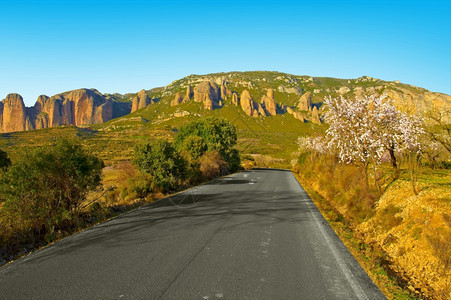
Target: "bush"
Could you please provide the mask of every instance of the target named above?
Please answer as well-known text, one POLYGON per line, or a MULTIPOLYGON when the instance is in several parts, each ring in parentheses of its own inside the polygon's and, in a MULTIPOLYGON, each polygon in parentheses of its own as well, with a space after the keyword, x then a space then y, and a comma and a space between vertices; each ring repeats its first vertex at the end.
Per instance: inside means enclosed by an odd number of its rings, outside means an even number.
POLYGON ((207 152, 199 159, 200 166, 200 170, 202 174, 205 179, 210 180, 220 176, 228 172, 228 165, 217 151, 213 151, 207 152))
POLYGON ((134 161, 138 168, 142 173, 149 174, 151 178, 151 185, 152 189, 158 189, 162 191, 168 191, 174 189, 186 177, 186 162, 167 140, 157 140, 150 143, 146 143, 138 144, 135 149, 135 157, 134 161))
POLYGON ((60 140, 55 146, 47 148, 41 148, 23 153, 0 178, 0 202, 4 202, 1 212, 1 220, 4 230, 8 229, 11 234, 15 235, 19 232, 25 232, 33 238, 52 233, 56 228, 67 229, 62 227, 72 226, 77 224, 81 204, 86 198, 87 193, 97 187, 100 183, 103 163, 100 159, 85 152, 78 141, 60 140))
POLYGON ((176 148, 181 152, 186 151, 188 147, 195 147, 188 151, 198 157, 206 151, 215 151, 219 153, 223 159, 228 163, 230 171, 234 172, 239 169, 241 161, 237 150, 233 148, 236 144, 237 140, 236 128, 232 123, 226 120, 213 117, 194 121, 181 128, 174 142, 176 148))

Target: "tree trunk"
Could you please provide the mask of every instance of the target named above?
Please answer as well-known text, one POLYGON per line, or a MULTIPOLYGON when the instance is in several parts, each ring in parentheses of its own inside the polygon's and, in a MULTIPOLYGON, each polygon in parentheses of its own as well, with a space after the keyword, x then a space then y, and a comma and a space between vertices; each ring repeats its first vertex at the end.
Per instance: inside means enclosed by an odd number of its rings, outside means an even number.
POLYGON ((395 152, 394 145, 390 145, 390 148, 389 146, 388 151, 390 156, 390 160, 393 168, 395 172, 395 176, 394 174, 395 179, 399 178, 399 171, 397 161, 395 154, 395 152))

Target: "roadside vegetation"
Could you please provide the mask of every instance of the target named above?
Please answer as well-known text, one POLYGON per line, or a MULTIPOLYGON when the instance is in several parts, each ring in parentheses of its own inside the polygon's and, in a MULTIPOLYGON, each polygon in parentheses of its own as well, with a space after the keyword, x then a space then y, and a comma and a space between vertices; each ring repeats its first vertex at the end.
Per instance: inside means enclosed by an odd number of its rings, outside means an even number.
POLYGON ((93 190, 100 184, 103 162, 96 157, 87 153, 76 141, 60 140, 51 148, 37 148, 32 151, 22 152, 17 160, 11 164, 9 158, 3 159, 3 168, 0 174, 0 250, 3 257, 14 252, 23 247, 32 248, 37 244, 44 242, 52 242, 63 232, 72 232, 82 224, 82 205, 88 193, 93 190))
POLYGON ((449 169, 449 130, 444 126, 430 126, 411 116, 401 113, 381 97, 368 97, 355 101, 349 101, 343 98, 326 99, 326 121, 329 125, 325 135, 299 139, 300 154, 294 169, 300 180, 330 223, 373 279, 389 298, 416 298, 449 299, 451 295, 451 217, 449 213, 451 209, 451 173, 449 169))
POLYGON ((58 139, 51 146, 28 149, 17 154, 12 161, 4 151, 0 151, 0 261, 8 261, 42 246, 134 207, 151 202, 166 195, 235 171, 240 167, 240 159, 238 151, 234 147, 237 141, 236 129, 230 122, 217 118, 207 118, 193 122, 181 127, 173 142, 166 139, 156 138, 138 141, 134 147, 133 158, 116 165, 106 167, 101 159, 87 151, 80 138, 58 139))

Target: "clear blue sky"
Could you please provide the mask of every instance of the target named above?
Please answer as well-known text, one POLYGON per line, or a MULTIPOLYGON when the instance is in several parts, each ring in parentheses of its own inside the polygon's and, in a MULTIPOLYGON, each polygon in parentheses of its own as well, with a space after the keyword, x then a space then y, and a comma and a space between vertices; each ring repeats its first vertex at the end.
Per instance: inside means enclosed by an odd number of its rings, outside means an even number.
POLYGON ((28 106, 33 105, 39 94, 53 95, 59 92, 84 87, 97 89, 102 92, 134 92, 168 84, 172 81, 188 75, 227 71, 272 70, 301 75, 324 76, 343 78, 355 78, 366 75, 387 80, 396 80, 451 95, 451 1, 282 1, 214 1, 94 1, 40 1, 0 0, 0 100, 12 91, 21 94, 28 106))

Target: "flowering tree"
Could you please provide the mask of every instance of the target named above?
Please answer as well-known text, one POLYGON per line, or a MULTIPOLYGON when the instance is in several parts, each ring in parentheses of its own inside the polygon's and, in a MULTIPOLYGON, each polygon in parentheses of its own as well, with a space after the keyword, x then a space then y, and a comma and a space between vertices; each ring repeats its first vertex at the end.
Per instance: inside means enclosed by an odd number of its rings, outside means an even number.
POLYGON ((340 98, 325 98, 325 105, 326 109, 325 120, 330 125, 326 132, 327 146, 336 150, 340 161, 348 163, 362 163, 367 171, 368 163, 373 162, 375 174, 375 184, 379 190, 376 174, 376 164, 380 163, 383 155, 388 152, 393 167, 397 172, 398 168, 395 152, 401 152, 416 153, 417 157, 421 152, 420 137, 423 132, 422 126, 419 120, 401 113, 383 96, 367 96, 353 100, 347 99, 341 96, 340 98))

